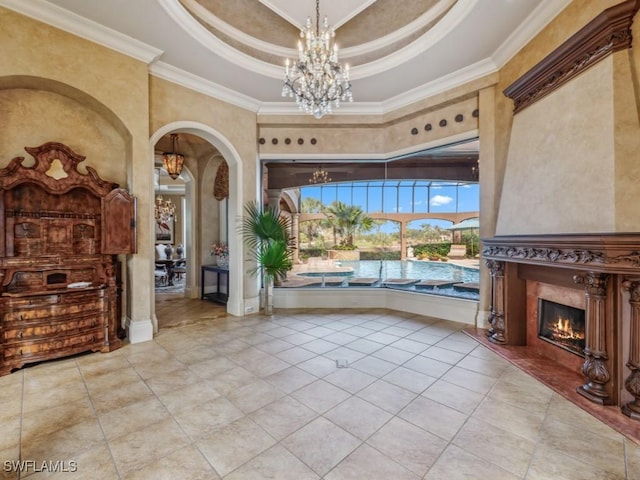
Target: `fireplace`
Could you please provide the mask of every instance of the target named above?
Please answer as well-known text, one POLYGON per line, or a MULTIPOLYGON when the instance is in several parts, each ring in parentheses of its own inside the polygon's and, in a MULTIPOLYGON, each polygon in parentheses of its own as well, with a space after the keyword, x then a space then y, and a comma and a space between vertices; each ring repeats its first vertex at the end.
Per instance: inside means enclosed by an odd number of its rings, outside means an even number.
MULTIPOLYGON (((565 393, 584 406, 584 401, 601 406, 612 405, 619 406, 625 415, 640 421, 640 234, 613 233, 609 234, 587 234, 498 236, 483 240, 483 255, 491 277, 491 309, 486 340, 497 347, 504 346, 504 355, 520 355, 520 365, 558 391, 565 393)), ((594 408, 591 413, 607 416, 606 410, 594 408)))
POLYGON ((584 309, 575 308, 569 305, 560 304, 543 298, 538 298, 538 337, 543 340, 570 352, 584 357, 585 339, 585 313, 584 309))

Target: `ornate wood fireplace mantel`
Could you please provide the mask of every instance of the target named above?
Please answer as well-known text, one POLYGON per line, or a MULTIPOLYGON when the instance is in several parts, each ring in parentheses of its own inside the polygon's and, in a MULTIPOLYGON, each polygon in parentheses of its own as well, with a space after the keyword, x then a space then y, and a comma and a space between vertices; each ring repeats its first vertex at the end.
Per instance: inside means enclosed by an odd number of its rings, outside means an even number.
POLYGON ((483 240, 482 255, 490 271, 492 281, 489 341, 499 345, 527 345, 526 323, 527 309, 526 305, 527 284, 532 281, 584 290, 586 329, 585 361, 582 367, 585 383, 577 388, 578 393, 596 403, 621 405, 624 414, 640 420, 640 234, 569 234, 555 235, 500 236, 483 240), (623 386, 635 400, 622 406, 623 386), (622 360, 622 349, 628 347, 628 358, 622 360), (624 360, 629 371, 624 372, 624 360))

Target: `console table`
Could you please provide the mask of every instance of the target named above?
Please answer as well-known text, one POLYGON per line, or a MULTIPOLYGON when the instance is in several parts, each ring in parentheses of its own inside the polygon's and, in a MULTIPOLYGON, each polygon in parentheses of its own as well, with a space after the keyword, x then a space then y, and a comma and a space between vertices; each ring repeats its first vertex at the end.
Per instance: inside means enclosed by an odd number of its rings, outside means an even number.
POLYGON ((203 265, 201 268, 201 300, 205 299, 219 303, 226 304, 228 299, 229 291, 229 271, 228 267, 223 267, 216 265, 203 265), (205 282, 206 272, 214 272, 216 275, 216 291, 205 293, 205 282))

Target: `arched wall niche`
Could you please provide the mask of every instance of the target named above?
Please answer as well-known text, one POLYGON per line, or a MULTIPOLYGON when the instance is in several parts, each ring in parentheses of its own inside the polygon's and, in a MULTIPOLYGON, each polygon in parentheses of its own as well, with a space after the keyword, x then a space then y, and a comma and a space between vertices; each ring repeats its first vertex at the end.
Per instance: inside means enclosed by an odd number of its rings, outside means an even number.
POLYGON ((226 200, 220 201, 216 200, 214 196, 214 184, 217 172, 224 161, 224 158, 216 152, 216 154, 207 159, 202 170, 202 175, 200 185, 201 198, 200 211, 202 243, 200 252, 200 256, 203 264, 208 264, 212 263, 210 252, 211 243, 228 242, 226 229, 220 223, 226 220, 223 210, 221 212, 221 207, 226 200))
POLYGON ((87 159, 78 166, 81 172, 87 165, 96 168, 102 178, 119 183, 122 187, 128 187, 127 167, 131 154, 131 135, 122 122, 113 111, 90 95, 64 83, 46 78, 30 76, 0 76, 0 109, 3 113, 0 117, 0 129, 3 133, 3 140, 0 145, 0 163, 4 165, 14 156, 24 156, 24 146, 37 146, 49 141, 56 141, 66 144, 87 159))

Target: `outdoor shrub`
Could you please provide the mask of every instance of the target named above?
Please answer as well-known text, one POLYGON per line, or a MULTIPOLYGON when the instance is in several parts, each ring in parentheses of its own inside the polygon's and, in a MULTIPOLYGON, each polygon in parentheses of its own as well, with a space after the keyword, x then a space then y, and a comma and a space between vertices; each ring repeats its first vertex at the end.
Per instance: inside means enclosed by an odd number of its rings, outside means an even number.
POLYGON ((360 260, 400 260, 400 251, 387 252, 375 251, 368 250, 366 251, 361 249, 360 254, 360 260))
POLYGON ((438 255, 446 257, 450 250, 451 245, 450 241, 445 243, 436 243, 413 245, 414 255, 419 258, 422 256, 428 257, 438 255))
POLYGON ((300 249, 300 258, 305 259, 307 259, 311 257, 321 257, 326 254, 326 250, 322 248, 316 248, 308 248, 300 249))
POLYGON ((334 250, 346 251, 350 251, 357 250, 357 246, 348 244, 341 244, 339 245, 335 245, 331 248, 334 250))

